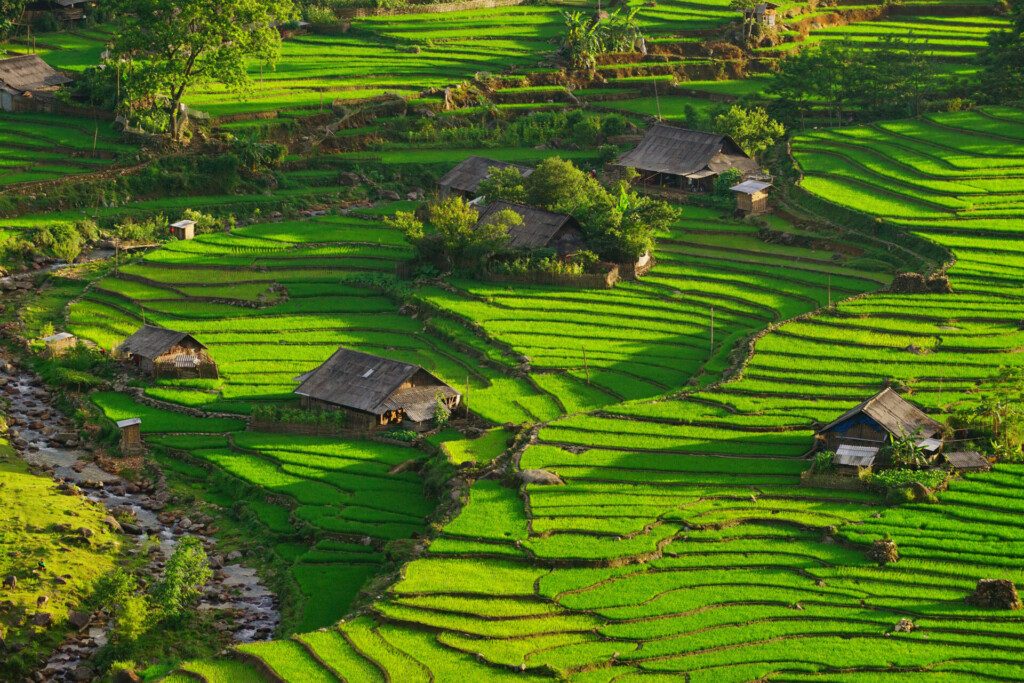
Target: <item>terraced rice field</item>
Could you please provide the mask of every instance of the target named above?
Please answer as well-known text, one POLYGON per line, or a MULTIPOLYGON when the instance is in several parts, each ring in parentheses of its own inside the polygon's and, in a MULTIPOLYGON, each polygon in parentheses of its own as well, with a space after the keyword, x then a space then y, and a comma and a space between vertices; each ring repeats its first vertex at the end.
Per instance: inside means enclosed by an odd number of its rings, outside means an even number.
POLYGON ((101 171, 118 162, 130 159, 138 149, 134 146, 124 143, 109 121, 93 121, 86 119, 45 114, 25 113, 17 114, 0 112, 0 187, 21 183, 59 179, 64 177, 101 171))
MULTIPOLYGON (((981 577, 1023 581, 1018 492, 1024 483, 1024 466, 1005 464, 955 480, 938 504, 887 505, 872 493, 801 488, 797 484, 814 421, 827 420, 894 378, 935 415, 1007 364, 1020 365, 1023 258, 1020 251, 1024 165, 1017 109, 987 110, 804 135, 793 144, 808 193, 900 225, 951 248, 959 259, 949 271, 955 293, 922 295, 875 294, 841 302, 831 310, 783 325, 762 338, 740 379, 668 398, 621 403, 547 422, 517 464, 523 468, 546 468, 564 477, 565 487, 526 486, 518 492, 496 481, 478 481, 462 514, 446 526, 425 557, 406 565, 401 580, 372 605, 372 614, 308 636, 240 647, 237 659, 223 664, 235 675, 257 676, 260 665, 289 680, 444 680, 455 675, 482 678, 560 676, 582 681, 675 680, 1013 680, 1021 678, 1024 622, 1017 613, 971 608, 963 600, 981 577), (867 543, 885 536, 897 542, 903 559, 881 568, 864 558, 867 543), (912 618, 916 631, 893 632, 901 618, 912 618)), ((209 680, 235 680, 207 663, 191 663, 183 671, 203 671, 209 680)), ((672 277, 673 258, 657 277, 672 277)))

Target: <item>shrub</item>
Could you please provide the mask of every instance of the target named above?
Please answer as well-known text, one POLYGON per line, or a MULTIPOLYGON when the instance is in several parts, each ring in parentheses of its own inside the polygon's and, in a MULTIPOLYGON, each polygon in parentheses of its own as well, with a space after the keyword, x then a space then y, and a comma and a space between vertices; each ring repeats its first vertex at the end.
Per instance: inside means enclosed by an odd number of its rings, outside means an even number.
POLYGON ((166 619, 176 620, 185 615, 199 596, 201 590, 212 576, 206 553, 201 541, 196 536, 187 536, 182 538, 166 565, 164 576, 153 590, 153 598, 155 605, 166 619))
POLYGON ((835 453, 832 451, 820 451, 815 454, 814 462, 812 466, 812 471, 820 473, 826 473, 834 470, 834 463, 835 453))

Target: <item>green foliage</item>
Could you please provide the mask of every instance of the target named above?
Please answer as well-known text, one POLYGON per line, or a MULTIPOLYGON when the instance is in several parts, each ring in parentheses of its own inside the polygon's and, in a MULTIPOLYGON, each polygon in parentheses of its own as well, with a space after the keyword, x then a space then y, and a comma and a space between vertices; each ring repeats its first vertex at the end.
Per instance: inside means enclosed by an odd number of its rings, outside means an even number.
POLYGON ((503 168, 493 167, 489 169, 489 175, 479 184, 478 193, 485 198, 489 202, 499 200, 522 204, 527 200, 523 177, 518 167, 514 166, 508 166, 503 168))
POLYGON ((832 451, 819 451, 815 453, 812 468, 814 472, 823 473, 834 471, 834 463, 835 453, 832 451))
POLYGON ((444 396, 441 392, 437 392, 435 396, 435 404, 433 417, 435 426, 440 427, 444 427, 449 423, 451 415, 451 410, 446 406, 444 396))
POLYGON ((623 11, 620 7, 604 17, 597 15, 591 17, 580 11, 563 11, 562 15, 565 25, 565 31, 562 42, 562 50, 572 70, 579 71, 593 71, 597 65, 597 56, 608 52, 621 52, 646 51, 643 36, 637 16, 640 7, 623 11))
POLYGON ((232 146, 233 151, 248 172, 254 174, 265 173, 279 167, 283 163, 288 151, 286 146, 275 142, 263 142, 255 134, 235 139, 232 146))
POLYGON ((934 489, 942 484, 948 478, 948 473, 943 470, 926 470, 897 467, 883 470, 869 474, 866 479, 869 483, 888 488, 905 488, 914 484, 920 484, 928 488, 934 489))
POLYGON ((770 117, 766 111, 762 108, 745 109, 739 106, 732 106, 728 111, 717 116, 715 120, 715 127, 717 131, 729 136, 750 156, 756 158, 783 138, 785 131, 784 126, 770 117))
POLYGON ((716 177, 714 183, 714 192, 716 197, 728 205, 731 205, 733 201, 732 193, 730 188, 741 182, 743 177, 741 173, 736 169, 727 169, 716 177))
POLYGON ((970 437, 983 448, 988 447, 1002 460, 1010 462, 1024 462, 1024 369, 1010 366, 1001 368, 988 389, 977 396, 964 401, 957 408, 951 422, 956 427, 967 430, 970 437))
POLYGON ((486 223, 478 225, 479 213, 461 197, 449 197, 430 205, 428 210, 430 231, 427 231, 423 223, 410 212, 397 212, 395 216, 385 220, 389 225, 402 231, 417 250, 418 259, 445 271, 453 269, 475 272, 483 268, 493 256, 503 250, 508 240, 508 232, 511 227, 521 224, 522 218, 512 210, 506 209, 491 215, 486 223))
POLYGON ((908 469, 921 469, 927 465, 927 458, 925 452, 921 447, 917 446, 918 436, 912 435, 901 437, 890 435, 889 440, 884 450, 891 461, 897 468, 908 469))
POLYGON ((167 562, 163 578, 153 587, 152 596, 154 606, 159 609, 164 619, 177 620, 184 616, 193 607, 202 589, 212 576, 205 550, 199 538, 192 536, 185 536, 180 539, 173 553, 167 562))
POLYGON ((253 420, 328 427, 333 428, 343 428, 347 423, 347 414, 343 411, 321 410, 307 410, 295 408, 289 408, 277 405, 268 405, 258 404, 253 407, 251 414, 253 420))
POLYGON ((203 0, 113 0, 107 5, 119 23, 112 52, 115 60, 124 60, 128 66, 123 72, 125 92, 131 108, 140 103, 167 113, 172 139, 178 140, 182 133, 181 102, 187 92, 202 84, 219 83, 237 92, 243 91, 252 83, 247 67, 250 59, 272 66, 279 57, 281 40, 275 24, 292 18, 293 8, 291 0, 224 0, 214 3, 203 0))
POLYGON ((978 55, 981 68, 979 97, 985 101, 1000 103, 1012 103, 1024 100, 1024 0, 1010 0, 1011 25, 1007 30, 993 31, 988 37, 987 47, 978 55))
POLYGON ((97 586, 94 598, 114 614, 113 642, 120 645, 132 644, 151 627, 152 615, 148 598, 140 592, 140 586, 135 576, 121 567, 101 578, 97 586))
POLYGON ((0 0, 0 39, 3 39, 12 33, 22 15, 27 4, 28 0, 0 0))

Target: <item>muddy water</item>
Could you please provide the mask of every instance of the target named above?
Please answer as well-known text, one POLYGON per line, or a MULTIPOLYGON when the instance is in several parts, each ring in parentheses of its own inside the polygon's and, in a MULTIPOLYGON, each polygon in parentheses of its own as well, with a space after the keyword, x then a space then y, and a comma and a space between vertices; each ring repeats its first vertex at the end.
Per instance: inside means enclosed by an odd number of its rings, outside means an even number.
MULTIPOLYGON (((36 468, 50 472, 55 480, 77 484, 87 498, 103 505, 111 512, 134 520, 123 527, 132 554, 144 553, 148 556, 147 570, 154 577, 159 576, 178 539, 187 533, 201 539, 211 558, 214 576, 205 589, 198 609, 219 610, 234 616, 217 624, 237 642, 270 639, 279 624, 279 612, 273 595, 261 582, 253 569, 237 564, 233 554, 225 558, 217 553, 212 537, 204 533, 205 524, 161 512, 167 504, 168 495, 162 481, 155 486, 140 487, 100 468, 90 460, 89 445, 80 443, 72 424, 53 407, 49 394, 34 376, 0 356, 0 398, 5 398, 10 406, 6 409, 10 441, 21 457, 36 468)), ((82 680, 89 671, 82 667, 92 654, 106 643, 108 628, 98 616, 85 631, 70 636, 36 675, 36 680, 59 681, 82 680)))

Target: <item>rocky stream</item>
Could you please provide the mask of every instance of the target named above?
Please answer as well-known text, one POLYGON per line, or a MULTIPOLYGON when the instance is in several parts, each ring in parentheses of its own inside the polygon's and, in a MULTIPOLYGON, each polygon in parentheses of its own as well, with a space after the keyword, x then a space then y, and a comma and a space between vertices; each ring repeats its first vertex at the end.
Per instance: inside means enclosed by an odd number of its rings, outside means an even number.
MULTIPOLYGON (((179 538, 186 534, 200 538, 206 548, 214 575, 206 587, 198 609, 217 610, 226 617, 217 621, 217 628, 239 643, 272 638, 281 618, 273 595, 258 578, 254 569, 238 564, 241 553, 218 554, 213 537, 213 520, 200 515, 193 519, 167 510, 170 494, 162 478, 153 484, 137 484, 102 469, 94 462, 92 445, 81 441, 73 424, 55 408, 50 394, 37 377, 0 352, 0 400, 0 412, 6 413, 11 445, 35 471, 51 475, 66 494, 83 496, 106 507, 108 525, 126 536, 126 553, 146 555, 146 571, 152 578, 159 577, 179 538)), ((72 613, 71 620, 74 631, 34 676, 35 681, 88 681, 96 677, 87 660, 108 641, 108 625, 103 614, 72 613)))

